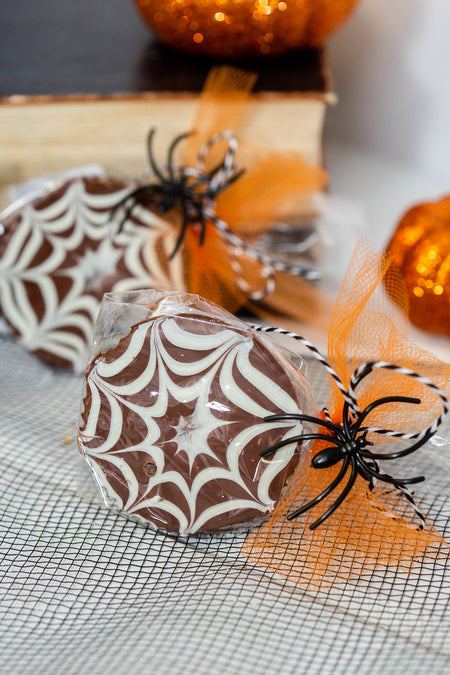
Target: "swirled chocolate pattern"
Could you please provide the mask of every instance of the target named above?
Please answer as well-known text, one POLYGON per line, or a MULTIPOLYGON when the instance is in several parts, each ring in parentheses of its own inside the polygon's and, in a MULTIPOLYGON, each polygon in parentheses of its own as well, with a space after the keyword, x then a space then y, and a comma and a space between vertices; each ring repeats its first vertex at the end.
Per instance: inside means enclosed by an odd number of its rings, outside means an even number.
POLYGON ((298 461, 299 447, 289 446, 279 450, 270 460, 261 460, 259 452, 273 443, 301 432, 301 422, 263 422, 263 416, 284 412, 301 412, 298 396, 289 374, 292 366, 275 346, 271 350, 250 333, 199 315, 158 316, 137 324, 116 347, 94 359, 87 372, 87 389, 79 434, 79 446, 94 475, 105 500, 157 527, 184 534, 213 531, 248 521, 271 511, 298 461))
MULTIPOLYGON (((111 178, 86 177, 68 181, 8 215, 1 223, 4 234, 0 238, 0 307, 5 318, 26 348, 56 365, 84 369, 101 298, 104 292, 115 290, 130 290, 152 287, 166 289, 180 283, 177 262, 164 263, 168 256, 160 253, 160 234, 165 225, 144 208, 136 209, 122 233, 117 236, 117 224, 110 221, 111 211, 130 189, 126 184, 111 178)), ((166 246, 174 245, 169 241, 166 246)))

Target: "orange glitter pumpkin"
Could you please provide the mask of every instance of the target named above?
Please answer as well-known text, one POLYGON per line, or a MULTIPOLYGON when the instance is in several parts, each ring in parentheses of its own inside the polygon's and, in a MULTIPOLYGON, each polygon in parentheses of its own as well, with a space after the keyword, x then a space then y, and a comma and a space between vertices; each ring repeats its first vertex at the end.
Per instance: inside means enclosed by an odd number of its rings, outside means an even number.
POLYGON ((205 55, 236 59, 248 56, 279 55, 293 49, 321 45, 329 34, 342 23, 359 0, 134 0, 144 19, 164 42, 179 50, 205 55))
POLYGON ((424 330, 431 332, 444 333, 450 337, 450 196, 439 201, 417 205, 409 210, 402 218, 387 248, 393 258, 393 262, 401 271, 405 280, 410 303, 409 312, 411 322, 424 330))

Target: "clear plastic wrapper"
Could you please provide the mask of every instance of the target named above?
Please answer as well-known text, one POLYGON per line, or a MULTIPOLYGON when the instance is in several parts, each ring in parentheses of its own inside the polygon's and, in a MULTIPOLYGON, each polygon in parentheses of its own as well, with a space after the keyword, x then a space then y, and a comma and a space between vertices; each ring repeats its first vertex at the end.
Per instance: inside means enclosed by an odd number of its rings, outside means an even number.
POLYGON ((269 415, 306 413, 316 414, 316 407, 303 370, 304 362, 295 354, 277 345, 270 337, 254 333, 247 325, 224 310, 196 296, 177 292, 148 291, 105 294, 98 320, 92 360, 87 370, 81 424, 78 437, 80 452, 91 471, 104 503, 156 528, 185 535, 214 531, 262 522, 273 510, 298 464, 303 447, 301 443, 292 443, 278 450, 269 459, 260 457, 260 452, 279 442, 302 433, 305 424, 298 420, 265 420, 269 415))
POLYGON ((157 222, 150 228, 148 220, 139 220, 136 214, 125 232, 118 232, 118 225, 112 218, 115 206, 127 195, 132 184, 109 175, 97 175, 94 168, 88 168, 70 172, 48 181, 33 181, 31 186, 24 185, 21 196, 0 214, 0 313, 23 347, 54 366, 70 368, 79 373, 84 373, 102 296, 107 291, 122 291, 145 287, 169 288, 176 284, 178 277, 170 271, 179 267, 179 261, 162 265, 157 250, 159 231, 157 222))

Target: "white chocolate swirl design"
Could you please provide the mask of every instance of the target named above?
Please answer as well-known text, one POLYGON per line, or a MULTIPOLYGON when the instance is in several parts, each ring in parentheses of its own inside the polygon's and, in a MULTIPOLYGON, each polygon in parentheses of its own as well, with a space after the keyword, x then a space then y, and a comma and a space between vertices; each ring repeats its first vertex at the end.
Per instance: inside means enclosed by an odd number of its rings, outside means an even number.
POLYGON ((293 445, 278 450, 270 460, 261 460, 258 452, 279 440, 302 433, 301 422, 263 422, 263 416, 284 412, 297 413, 301 411, 295 389, 288 374, 290 365, 274 346, 272 352, 251 334, 200 316, 181 315, 176 317, 162 316, 139 323, 115 348, 95 359, 87 372, 87 391, 84 401, 83 423, 79 431, 79 446, 106 501, 157 527, 184 534, 222 529, 272 511, 288 478, 297 466, 299 448, 293 445))
POLYGON ((26 348, 55 364, 84 370, 101 298, 104 292, 115 290, 131 290, 149 287, 167 289, 180 283, 179 261, 162 266, 164 256, 158 255, 159 240, 164 224, 145 209, 137 209, 121 234, 117 235, 117 224, 110 221, 111 210, 129 190, 123 183, 112 179, 91 177, 69 181, 41 198, 28 203, 1 222, 6 233, 0 240, 0 304, 3 315, 26 348))

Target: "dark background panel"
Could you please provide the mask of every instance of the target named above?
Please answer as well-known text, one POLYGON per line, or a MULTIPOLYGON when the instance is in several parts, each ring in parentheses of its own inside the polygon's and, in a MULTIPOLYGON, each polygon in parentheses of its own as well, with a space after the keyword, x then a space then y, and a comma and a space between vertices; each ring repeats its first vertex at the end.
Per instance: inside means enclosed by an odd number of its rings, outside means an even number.
MULTIPOLYGON (((92 0, 88 1, 44 0, 0 0, 0 97, 15 95, 61 95, 74 93, 109 94, 116 92, 131 93, 143 91, 199 91, 208 71, 215 62, 205 58, 181 54, 162 46, 141 20, 131 0, 92 0)), ((257 71, 259 76, 255 91, 301 91, 322 92, 326 87, 321 66, 321 51, 312 49, 299 51, 277 59, 249 60, 236 64, 242 67, 257 71)))

